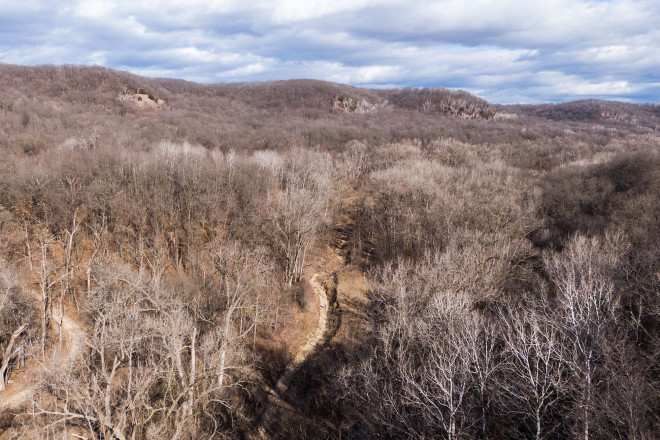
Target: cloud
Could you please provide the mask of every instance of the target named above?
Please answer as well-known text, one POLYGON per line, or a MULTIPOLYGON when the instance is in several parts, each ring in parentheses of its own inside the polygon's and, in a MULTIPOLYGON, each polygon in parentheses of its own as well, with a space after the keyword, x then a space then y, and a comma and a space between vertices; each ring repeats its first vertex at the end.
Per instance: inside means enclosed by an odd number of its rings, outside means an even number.
POLYGON ((0 3, 0 62, 20 64, 98 64, 146 75, 178 77, 203 82, 247 81, 298 78, 313 78, 373 87, 440 86, 466 89, 494 102, 523 102, 556 101, 593 97, 639 101, 659 101, 660 65, 660 3, 654 0, 543 0, 532 2, 525 0, 419 0, 413 4, 403 0, 266 0, 243 1, 171 0, 117 1, 6 0, 0 3))

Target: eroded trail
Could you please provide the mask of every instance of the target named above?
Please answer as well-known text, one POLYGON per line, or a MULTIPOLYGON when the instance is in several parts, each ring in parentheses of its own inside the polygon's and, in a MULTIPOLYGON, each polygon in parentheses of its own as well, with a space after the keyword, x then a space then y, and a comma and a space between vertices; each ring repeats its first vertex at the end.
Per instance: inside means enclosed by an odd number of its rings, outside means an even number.
MULTIPOLYGON (((326 425, 332 429, 336 428, 331 421, 319 415, 312 421, 307 419, 295 405, 285 401, 285 395, 291 396, 292 381, 303 364, 320 351, 324 344, 329 343, 337 337, 344 337, 347 330, 342 330, 343 305, 339 303, 339 293, 346 297, 359 297, 363 290, 364 282, 362 270, 358 266, 352 265, 350 255, 346 248, 353 226, 352 218, 354 214, 356 197, 345 198, 346 207, 335 225, 335 235, 327 250, 316 262, 317 271, 308 279, 318 301, 318 319, 316 327, 309 334, 305 342, 297 352, 293 360, 286 368, 273 388, 267 388, 268 400, 259 425, 257 438, 266 439, 279 437, 276 428, 286 422, 284 420, 326 425), (337 280, 345 280, 341 286, 337 284, 337 280)), ((348 301, 346 305, 356 301, 348 301)))
POLYGON ((283 408, 291 412, 295 411, 281 398, 288 389, 292 378, 300 367, 324 340, 327 332, 328 312, 328 299, 326 290, 318 279, 325 275, 321 273, 315 273, 309 280, 311 286, 318 300, 318 319, 316 327, 309 335, 305 342, 296 354, 292 362, 288 364, 284 371, 277 382, 274 388, 269 390, 267 406, 262 417, 262 421, 258 430, 259 438, 264 439, 269 439, 268 430, 275 415, 278 410, 283 408))
POLYGON ((275 392, 280 396, 287 390, 293 375, 307 358, 311 355, 316 348, 323 340, 325 336, 327 328, 328 312, 328 302, 327 293, 324 287, 319 282, 320 273, 315 273, 310 280, 312 288, 318 299, 318 321, 315 330, 310 333, 306 341, 297 353, 293 361, 288 365, 275 386, 275 392))
POLYGON ((27 362, 24 367, 14 372, 6 389, 0 392, 0 411, 17 409, 31 400, 36 388, 35 380, 42 371, 54 368, 59 368, 73 361, 84 352, 86 336, 84 331, 74 318, 63 308, 55 311, 52 319, 54 334, 61 335, 61 343, 57 340, 50 349, 45 362, 40 362, 33 360, 27 362))

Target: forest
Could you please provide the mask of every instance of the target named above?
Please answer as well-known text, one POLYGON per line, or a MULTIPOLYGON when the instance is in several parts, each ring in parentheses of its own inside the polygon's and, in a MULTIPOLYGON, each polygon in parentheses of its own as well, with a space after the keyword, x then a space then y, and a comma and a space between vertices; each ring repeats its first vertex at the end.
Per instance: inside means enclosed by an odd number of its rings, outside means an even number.
POLYGON ((312 80, 206 85, 177 80, 146 78, 102 67, 0 65, 0 439, 429 439, 660 439, 660 105, 586 100, 561 104, 495 105, 464 92, 445 89, 372 90, 312 80))

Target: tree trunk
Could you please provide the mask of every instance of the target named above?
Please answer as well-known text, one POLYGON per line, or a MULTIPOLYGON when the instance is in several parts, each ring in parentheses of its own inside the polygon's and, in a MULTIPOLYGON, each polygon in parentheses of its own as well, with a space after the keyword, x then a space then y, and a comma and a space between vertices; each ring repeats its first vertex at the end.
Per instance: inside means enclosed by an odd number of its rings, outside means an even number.
POLYGON ((221 389, 223 387, 224 379, 224 374, 226 358, 227 345, 225 341, 223 341, 221 345, 220 364, 220 371, 219 373, 218 384, 221 389))
POLYGON ((26 242, 27 254, 30 270, 31 271, 33 271, 33 266, 31 250, 30 243, 28 225, 26 221, 25 226, 25 236, 26 242))
POLYGON ((479 437, 482 440, 486 438, 487 416, 487 404, 486 402, 484 386, 482 385, 480 388, 480 397, 481 417, 481 421, 480 419, 481 424, 480 428, 479 437))
POLYGON ((42 298, 43 303, 41 325, 41 346, 42 362, 45 362, 46 350, 47 325, 48 323, 47 321, 48 317, 47 313, 48 309, 48 300, 47 296, 42 298))
POLYGON ((450 426, 448 434, 448 440, 453 440, 455 437, 456 424, 454 415, 452 413, 450 416, 450 426))
POLYGON ((196 342, 197 328, 195 327, 192 334, 191 339, 191 357, 190 361, 189 384, 188 396, 187 398, 186 407, 184 413, 185 418, 191 417, 193 413, 194 401, 194 384, 195 380, 196 360, 196 342))
POLYGON ((591 384, 591 359, 587 356, 586 363, 586 387, 585 391, 584 412, 584 440, 589 440, 590 432, 590 418, 591 384))
POLYGON ((228 342, 231 323, 231 313, 229 310, 225 319, 225 327, 223 333, 223 339, 221 343, 220 358, 220 369, 218 381, 218 386, 222 389, 224 382, 225 371, 226 357, 228 346, 228 342))
POLYGON ((6 375, 9 364, 16 353, 16 351, 12 351, 14 344, 16 340, 23 332, 27 326, 27 324, 23 324, 17 329, 13 332, 8 345, 5 350, 2 364, 0 368, 0 391, 5 389, 6 385, 7 377, 6 375))

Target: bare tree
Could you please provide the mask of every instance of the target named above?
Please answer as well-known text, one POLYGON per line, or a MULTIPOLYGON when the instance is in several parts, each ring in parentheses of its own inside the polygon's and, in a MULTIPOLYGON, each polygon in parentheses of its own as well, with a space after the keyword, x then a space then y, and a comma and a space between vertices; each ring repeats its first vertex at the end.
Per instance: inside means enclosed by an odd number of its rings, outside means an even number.
POLYGON ((301 278, 309 248, 315 240, 323 223, 328 219, 329 205, 333 190, 333 183, 330 175, 331 163, 328 156, 309 152, 293 151, 288 155, 281 171, 275 170, 281 177, 279 184, 280 188, 275 190, 268 205, 269 219, 265 224, 265 232, 275 253, 282 260, 285 272, 285 284, 290 287, 301 278))
POLYGON ((506 352, 510 358, 505 370, 508 375, 504 387, 508 395, 520 403, 524 417, 532 419, 534 438, 540 440, 549 436, 556 427, 547 425, 547 416, 562 397, 562 389, 565 385, 563 366, 564 360, 561 335, 557 329, 541 316, 533 312, 524 314, 508 313, 503 318, 505 325, 506 352))
POLYGON ((86 273, 86 292, 88 296, 91 292, 92 284, 92 279, 91 277, 93 268, 99 258, 103 257, 103 255, 107 250, 105 240, 106 231, 105 224, 97 227, 91 226, 89 227, 92 237, 91 237, 93 245, 92 252, 87 261, 85 275, 86 273))
POLYGON ((4 354, 2 358, 2 362, 0 366, 0 390, 4 390, 6 386, 7 380, 7 370, 10 364, 10 362, 14 359, 21 349, 21 347, 15 347, 17 340, 24 332, 28 324, 22 324, 12 333, 8 343, 5 349, 4 354))
POLYGON ((218 385, 221 389, 225 384, 226 372, 231 369, 227 364, 229 350, 233 341, 239 341, 255 329, 259 315, 258 304, 259 290, 266 287, 264 282, 268 277, 271 269, 266 258, 264 250, 259 248, 249 250, 236 242, 224 243, 218 240, 211 246, 210 252, 214 270, 219 277, 219 283, 218 287, 223 300, 222 310, 218 318, 219 359, 218 366, 218 385), (248 327, 238 324, 242 317, 255 318, 248 327))
POLYGON ((417 321, 416 336, 422 343, 414 357, 419 356, 418 363, 406 365, 402 370, 406 398, 421 411, 422 417, 428 420, 428 427, 432 429, 436 426, 441 427, 446 434, 448 440, 454 440, 459 436, 466 423, 466 397, 470 381, 469 347, 466 343, 466 334, 465 319, 469 313, 469 301, 459 293, 439 292, 421 319, 417 321))
POLYGON ((71 426, 76 426, 103 439, 169 438, 178 439, 196 431, 197 408, 218 396, 217 369, 199 363, 199 331, 192 312, 176 296, 164 290, 154 291, 149 280, 142 280, 126 266, 114 263, 101 272, 96 272, 96 282, 89 299, 87 312, 90 320, 90 333, 86 345, 88 353, 68 365, 61 365, 61 370, 47 372, 43 382, 42 392, 36 395, 34 415, 51 426, 60 426, 64 430, 71 426), (54 395, 55 401, 45 396, 54 395))
POLYGON ((479 422, 478 437, 482 439, 486 437, 493 407, 498 393, 498 377, 504 368, 505 362, 501 352, 500 342, 501 338, 499 329, 495 324, 476 312, 471 312, 465 316, 465 342, 467 347, 469 363, 469 369, 476 392, 477 409, 479 413, 479 422))
POLYGON ((618 438, 634 440, 650 440, 658 437, 660 426, 656 409, 657 396, 652 392, 656 387, 654 367, 657 363, 640 353, 639 348, 620 339, 607 352, 608 360, 606 364, 609 370, 604 387, 605 392, 599 394, 598 406, 608 419, 612 421, 609 426, 612 432, 617 434, 618 438))
MULTIPOLYGON (((76 234, 80 225, 80 220, 78 217, 78 209, 76 209, 72 217, 71 228, 64 231, 65 236, 62 245, 65 255, 65 259, 64 264, 66 276, 65 278, 66 282, 66 289, 67 291, 71 289, 70 283, 72 283, 74 276, 74 256, 76 241, 75 243, 76 234)), ((75 302, 75 294, 73 298, 75 302)))
POLYGON ((45 361, 49 321, 52 316, 53 298, 53 287, 64 277, 68 276, 68 271, 63 275, 58 277, 56 273, 56 268, 50 256, 51 249, 56 239, 43 230, 39 237, 40 256, 39 277, 39 281, 41 305, 40 316, 41 314, 41 353, 42 361, 45 361))
POLYGON ((600 385, 605 370, 603 367, 604 353, 611 340, 619 306, 612 279, 620 254, 625 248, 624 238, 619 234, 605 235, 603 240, 578 236, 574 237, 562 254, 549 256, 549 267, 558 292, 559 314, 556 324, 570 345, 570 354, 566 359, 581 391, 580 408, 583 439, 589 440, 593 430, 594 400, 595 389, 600 385))
POLYGON ((0 259, 0 378, 0 391, 5 389, 9 373, 16 363, 17 359, 21 360, 25 358, 26 351, 31 343, 30 327, 34 324, 34 314, 28 297, 16 280, 17 276, 14 271, 4 260, 0 259))

